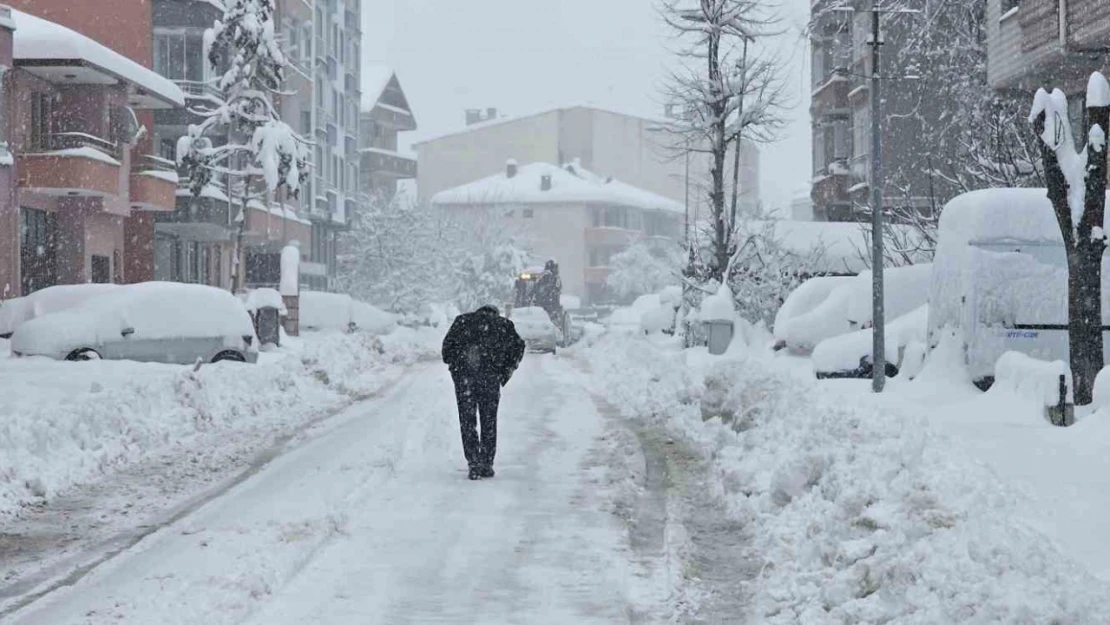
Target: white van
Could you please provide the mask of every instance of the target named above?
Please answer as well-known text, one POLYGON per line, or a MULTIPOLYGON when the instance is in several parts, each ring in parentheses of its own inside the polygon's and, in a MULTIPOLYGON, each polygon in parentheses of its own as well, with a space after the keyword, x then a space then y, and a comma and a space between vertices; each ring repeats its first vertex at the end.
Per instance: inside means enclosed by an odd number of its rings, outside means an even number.
MULTIPOLYGON (((1045 189, 989 189, 962 194, 948 203, 941 215, 929 297, 930 306, 927 336, 930 348, 936 347, 945 332, 955 331, 963 339, 970 379, 983 388, 993 382, 995 363, 1004 352, 1014 350, 1042 360, 1068 360, 1068 339, 1067 260, 1059 227, 1045 189)), ((1110 270, 1104 257, 1102 308, 1105 325, 1110 318, 1110 303, 1107 299, 1110 270)), ((1104 350, 1110 347, 1110 335, 1104 334, 1104 350)))

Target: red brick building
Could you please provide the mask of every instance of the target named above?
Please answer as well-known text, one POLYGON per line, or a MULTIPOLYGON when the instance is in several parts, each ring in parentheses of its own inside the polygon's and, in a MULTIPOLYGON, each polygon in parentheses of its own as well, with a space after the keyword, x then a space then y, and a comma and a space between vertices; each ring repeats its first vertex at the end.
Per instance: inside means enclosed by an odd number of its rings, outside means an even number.
POLYGON ((17 296, 54 284, 90 282, 138 282, 153 276, 153 212, 174 210, 176 179, 173 164, 151 155, 152 109, 182 107, 185 99, 178 87, 150 70, 152 59, 150 0, 107 0, 91 4, 62 0, 16 0, 10 3, 16 10, 0 9, 0 64, 9 68, 3 75, 3 147, 0 160, 0 299, 17 296))

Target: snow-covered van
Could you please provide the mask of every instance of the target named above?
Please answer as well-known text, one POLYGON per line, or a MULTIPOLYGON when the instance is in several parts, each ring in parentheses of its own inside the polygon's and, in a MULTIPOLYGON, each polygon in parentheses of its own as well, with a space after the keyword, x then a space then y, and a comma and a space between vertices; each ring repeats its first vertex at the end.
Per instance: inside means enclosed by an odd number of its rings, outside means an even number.
MULTIPOLYGON (((929 295, 930 304, 927 337, 930 348, 937 347, 945 333, 955 333, 963 344, 971 380, 984 388, 993 381, 995 363, 1004 352, 1014 350, 1042 360, 1068 360, 1067 264, 1063 241, 1046 189, 1005 189, 978 190, 956 197, 947 204, 941 216, 929 295)), ((1110 272, 1104 257, 1102 307, 1105 325, 1110 320, 1107 281, 1110 272)), ((1104 349, 1110 347, 1110 336, 1105 337, 1104 349)))

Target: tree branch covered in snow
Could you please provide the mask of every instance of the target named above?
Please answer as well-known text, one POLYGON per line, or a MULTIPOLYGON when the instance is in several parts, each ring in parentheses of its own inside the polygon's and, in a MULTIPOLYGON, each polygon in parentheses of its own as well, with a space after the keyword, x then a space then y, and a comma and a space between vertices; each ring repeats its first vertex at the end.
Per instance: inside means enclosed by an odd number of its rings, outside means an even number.
POLYGON ((626 300, 642 295, 660 292, 664 287, 679 284, 683 260, 681 247, 677 246, 672 243, 655 243, 647 239, 639 239, 623 251, 613 256, 610 261, 610 273, 606 284, 620 300, 626 300))
POLYGON ((275 33, 273 0, 228 0, 224 14, 204 35, 209 65, 219 75, 215 84, 223 99, 209 107, 192 111, 203 118, 199 124, 190 125, 187 135, 178 140, 177 160, 189 173, 190 190, 196 198, 213 182, 215 176, 232 178, 233 191, 241 198, 259 198, 282 188, 295 197, 310 174, 308 143, 281 119, 273 103, 274 96, 280 94, 288 63, 278 44, 275 33))
POLYGON ((353 219, 351 229, 342 236, 338 276, 340 287, 355 297, 397 312, 412 312, 429 302, 454 302, 464 309, 473 309, 479 305, 499 302, 508 294, 525 261, 526 247, 504 222, 494 216, 454 215, 426 204, 415 203, 402 194, 389 199, 375 198, 353 219))

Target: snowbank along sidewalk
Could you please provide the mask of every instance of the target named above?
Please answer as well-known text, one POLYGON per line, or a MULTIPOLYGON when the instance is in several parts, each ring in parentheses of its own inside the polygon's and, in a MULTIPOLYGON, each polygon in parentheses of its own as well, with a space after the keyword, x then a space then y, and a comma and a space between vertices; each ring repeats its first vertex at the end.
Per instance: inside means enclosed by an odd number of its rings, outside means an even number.
POLYGON ((382 338, 363 334, 309 335, 277 353, 265 354, 257 366, 226 363, 189 368, 122 362, 62 363, 37 359, 0 358, 0 480, 0 518, 11 518, 27 506, 41 504, 71 486, 97 480, 132 463, 191 451, 187 469, 199 464, 216 470, 232 456, 266 446, 274 435, 326 414, 395 380, 409 363, 437 357, 439 337, 434 331, 420 332, 400 329, 382 338))
POLYGON ((763 561, 761 573, 749 583, 756 623, 1110 623, 1109 591, 1016 514, 1024 496, 1000 482, 996 474, 968 459, 925 422, 830 392, 768 357, 753 355, 714 360, 702 350, 679 351, 635 337, 610 336, 588 352, 598 389, 630 417, 657 421, 701 449, 714 468, 713 489, 750 535, 750 558, 763 561))

